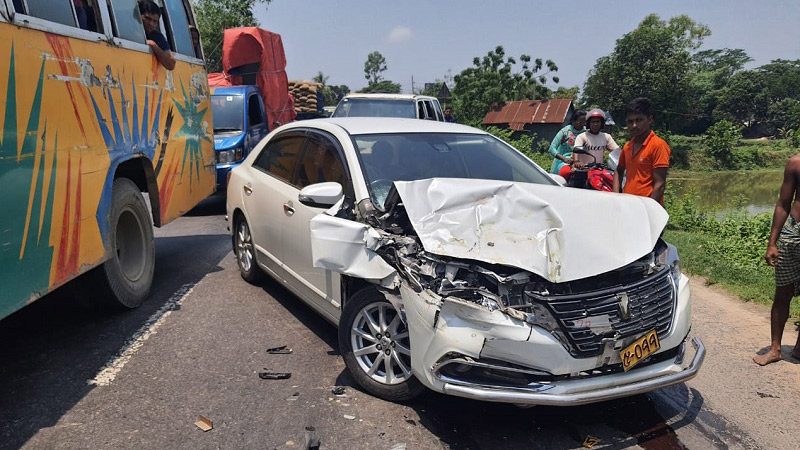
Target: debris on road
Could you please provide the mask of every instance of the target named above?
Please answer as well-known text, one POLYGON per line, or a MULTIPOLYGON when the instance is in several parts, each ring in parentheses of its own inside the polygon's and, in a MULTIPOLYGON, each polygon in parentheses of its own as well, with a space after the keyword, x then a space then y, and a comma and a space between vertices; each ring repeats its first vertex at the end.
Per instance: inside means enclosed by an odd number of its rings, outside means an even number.
POLYGON ((388 450, 405 450, 407 449, 407 445, 404 443, 398 443, 389 448, 388 450))
POLYGON ((271 354, 292 354, 293 350, 285 345, 277 347, 266 349, 266 353, 271 354))
POLYGON ((203 415, 200 415, 198 420, 194 424, 203 431, 206 432, 212 429, 213 429, 213 422, 209 419, 203 415))
POLYGON ((341 386, 335 386, 331 391, 334 395, 341 396, 345 395, 345 387, 341 386))
POLYGON ((583 442, 582 445, 586 448, 592 448, 597 444, 599 443, 601 439, 597 437, 591 436, 587 436, 583 442))
POLYGON ((345 414, 343 417, 346 419, 350 420, 354 420, 356 417, 352 415, 345 414))
POLYGON ((305 426, 306 433, 305 438, 305 449, 310 450, 319 450, 320 446, 320 441, 315 432, 315 427, 311 426, 305 426))
POLYGON ((781 397, 772 394, 766 393, 761 392, 757 391, 757 395, 762 398, 779 398, 781 397))
POLYGON ((287 372, 277 372, 263 371, 258 374, 259 378, 266 380, 277 380, 288 379, 291 377, 291 373, 287 372))

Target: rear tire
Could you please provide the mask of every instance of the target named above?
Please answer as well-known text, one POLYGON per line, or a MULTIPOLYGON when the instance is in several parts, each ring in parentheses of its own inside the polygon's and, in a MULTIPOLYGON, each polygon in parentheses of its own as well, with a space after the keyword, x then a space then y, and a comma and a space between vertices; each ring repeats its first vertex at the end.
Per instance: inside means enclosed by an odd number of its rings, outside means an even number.
POLYGON ((134 182, 126 178, 117 178, 112 185, 112 203, 109 213, 110 232, 109 237, 110 258, 102 265, 85 274, 84 279, 80 281, 79 291, 81 296, 99 303, 123 309, 132 309, 140 306, 149 294, 153 280, 155 261, 154 241, 152 223, 147 205, 139 189, 134 182))
POLYGON ((390 401, 405 401, 416 397, 424 391, 424 386, 416 379, 411 370, 410 357, 409 332, 395 308, 378 289, 372 286, 367 286, 348 298, 341 316, 338 333, 340 350, 347 368, 358 384, 368 392, 380 398, 390 401))
POLYGON ((234 231, 234 253, 237 259, 237 264, 240 270, 241 277, 249 283, 253 284, 263 279, 263 273, 256 260, 256 254, 251 232, 247 220, 241 215, 236 221, 234 231))

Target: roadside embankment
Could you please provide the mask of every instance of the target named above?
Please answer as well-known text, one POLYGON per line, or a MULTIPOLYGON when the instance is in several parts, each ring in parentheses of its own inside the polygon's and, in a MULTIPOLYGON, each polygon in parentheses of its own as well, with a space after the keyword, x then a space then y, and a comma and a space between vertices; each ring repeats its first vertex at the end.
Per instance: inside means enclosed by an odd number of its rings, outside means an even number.
MULTIPOLYGON (((672 195, 666 195, 665 206, 670 214, 670 219, 664 238, 677 247, 681 256, 683 270, 688 273, 705 277, 708 284, 716 284, 746 301, 768 304, 772 302, 774 291, 774 282, 773 269, 765 264, 763 257, 771 226, 771 213, 752 215, 742 212, 732 214, 721 218, 699 211, 696 206, 696 198, 692 195, 686 195, 679 199, 672 195)), ((800 317, 800 302, 794 301, 791 307, 792 317, 800 317)))

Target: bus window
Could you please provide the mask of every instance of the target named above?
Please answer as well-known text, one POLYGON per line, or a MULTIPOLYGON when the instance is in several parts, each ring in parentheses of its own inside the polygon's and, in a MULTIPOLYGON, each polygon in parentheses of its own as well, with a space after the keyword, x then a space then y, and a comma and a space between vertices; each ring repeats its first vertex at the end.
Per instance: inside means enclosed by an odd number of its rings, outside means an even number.
POLYGON ((119 38, 143 44, 147 43, 146 42, 143 25, 142 24, 137 0, 112 0, 107 0, 111 10, 115 34, 119 38))
POLYGON ((73 0, 27 0, 28 11, 28 15, 74 27, 77 27, 76 18, 71 4, 73 0))
POLYGON ((195 53, 189 28, 190 22, 182 0, 164 0, 166 12, 171 26, 173 46, 176 52, 186 55, 195 56, 195 53))

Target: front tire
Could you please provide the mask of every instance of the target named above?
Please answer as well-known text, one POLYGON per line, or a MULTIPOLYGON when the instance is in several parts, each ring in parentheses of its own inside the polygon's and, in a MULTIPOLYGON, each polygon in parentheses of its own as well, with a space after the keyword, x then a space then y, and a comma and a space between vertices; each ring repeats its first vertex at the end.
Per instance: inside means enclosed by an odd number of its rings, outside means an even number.
POLYGON ((340 350, 347 368, 358 384, 368 392, 380 398, 391 401, 404 401, 416 397, 424 390, 424 386, 414 377, 411 367, 410 344, 408 329, 395 308, 377 288, 370 286, 360 290, 347 300, 342 314, 338 333, 340 350))
POLYGON ((237 264, 240 270, 241 277, 247 282, 252 284, 260 281, 263 277, 263 273, 257 263, 255 249, 250 229, 247 220, 243 217, 239 217, 235 224, 234 239, 234 252, 237 258, 237 264))
POLYGON ((147 297, 151 288, 154 274, 155 256, 153 229, 148 207, 139 189, 134 182, 126 178, 116 178, 112 186, 112 202, 109 214, 110 233, 108 240, 111 255, 103 264, 84 275, 77 286, 77 292, 83 300, 88 300, 96 304, 125 309, 132 309, 140 306, 147 297))

